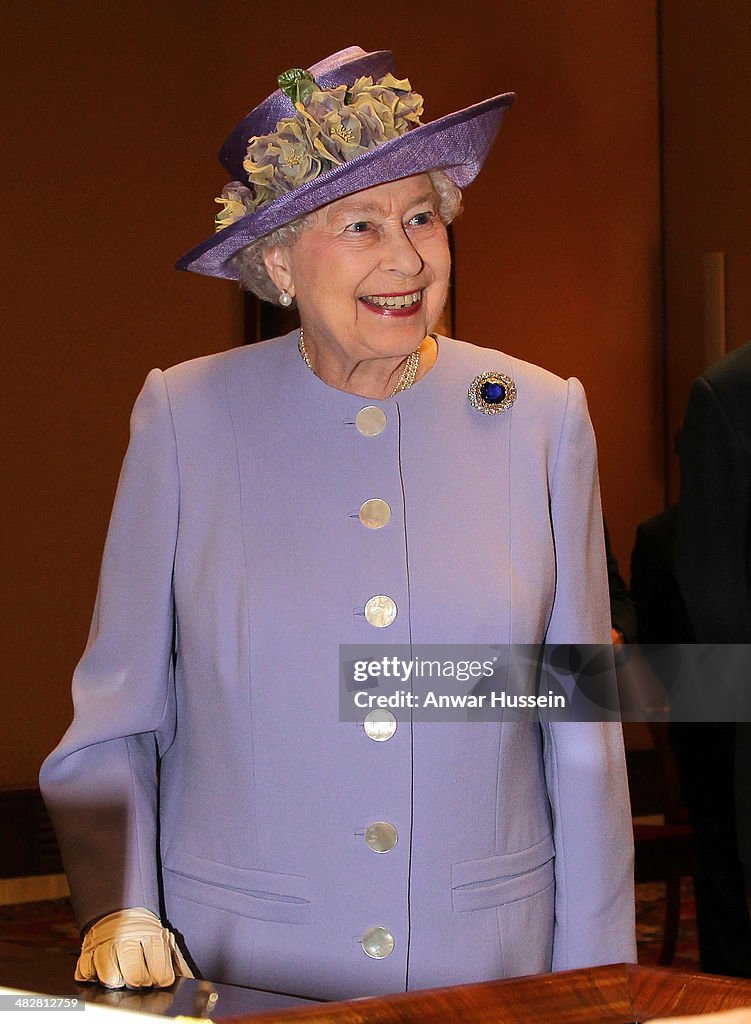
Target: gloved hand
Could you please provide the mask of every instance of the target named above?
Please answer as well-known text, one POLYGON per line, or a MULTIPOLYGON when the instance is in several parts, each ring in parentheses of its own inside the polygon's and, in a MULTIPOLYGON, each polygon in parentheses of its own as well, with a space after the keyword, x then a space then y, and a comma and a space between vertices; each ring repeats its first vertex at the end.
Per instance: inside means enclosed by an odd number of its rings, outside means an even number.
POLYGON ((151 911, 142 907, 119 910, 96 921, 86 932, 75 972, 75 981, 98 982, 110 988, 166 987, 172 985, 176 977, 194 977, 176 944, 174 937, 151 911))

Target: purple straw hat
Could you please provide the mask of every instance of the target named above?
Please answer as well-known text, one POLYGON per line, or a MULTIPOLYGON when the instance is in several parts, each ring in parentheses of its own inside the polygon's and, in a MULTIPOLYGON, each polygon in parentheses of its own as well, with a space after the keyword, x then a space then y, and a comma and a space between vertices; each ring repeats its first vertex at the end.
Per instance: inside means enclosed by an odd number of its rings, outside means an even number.
POLYGON ((507 92, 425 124, 419 122, 423 98, 409 91, 409 83, 393 79, 393 56, 388 50, 367 53, 358 47, 349 47, 312 66, 307 73, 293 70, 280 78, 292 77, 251 112, 233 129, 220 150, 219 159, 234 180, 224 190, 226 210, 219 218, 217 232, 176 261, 177 269, 230 279, 238 279, 232 258, 245 246, 299 217, 336 200, 369 187, 437 169, 443 170, 460 188, 469 184, 479 172, 515 94, 507 92), (383 141, 373 129, 371 94, 376 95, 376 110, 385 111, 389 128, 383 141), (349 142, 353 135, 348 125, 361 132, 360 145, 335 149, 336 143, 349 142), (306 169, 296 181, 286 164, 306 169), (377 103, 382 98, 393 113, 393 126, 387 109, 377 103), (281 161, 287 177, 274 172, 281 161), (293 138, 283 130, 292 120, 293 138), (362 89, 355 98, 356 110, 350 88, 362 89), (329 127, 321 131, 321 116, 329 127), (305 106, 309 101, 318 119, 305 106), (232 220, 222 216, 231 210, 232 220))

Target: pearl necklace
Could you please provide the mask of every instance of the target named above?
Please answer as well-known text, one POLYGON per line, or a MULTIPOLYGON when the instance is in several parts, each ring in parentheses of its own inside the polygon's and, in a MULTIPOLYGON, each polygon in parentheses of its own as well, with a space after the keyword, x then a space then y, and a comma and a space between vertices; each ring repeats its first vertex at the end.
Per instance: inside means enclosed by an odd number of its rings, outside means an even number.
MULTIPOLYGON (((410 353, 408 356, 403 370, 395 387, 389 397, 393 397, 400 392, 404 391, 411 387, 415 381, 419 366, 420 353, 419 348, 410 353)), ((314 372, 304 341, 304 331, 301 326, 299 335, 298 348, 300 355, 308 368, 314 372)))

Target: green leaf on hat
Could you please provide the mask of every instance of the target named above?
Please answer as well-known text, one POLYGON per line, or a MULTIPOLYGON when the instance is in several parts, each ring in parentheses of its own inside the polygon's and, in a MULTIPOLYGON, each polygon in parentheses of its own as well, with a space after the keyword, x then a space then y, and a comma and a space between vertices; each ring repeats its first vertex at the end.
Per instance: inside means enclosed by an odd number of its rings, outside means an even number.
POLYGON ((298 68, 291 68, 278 76, 278 83, 281 90, 294 104, 298 102, 305 104, 313 93, 318 87, 315 81, 308 71, 298 68))

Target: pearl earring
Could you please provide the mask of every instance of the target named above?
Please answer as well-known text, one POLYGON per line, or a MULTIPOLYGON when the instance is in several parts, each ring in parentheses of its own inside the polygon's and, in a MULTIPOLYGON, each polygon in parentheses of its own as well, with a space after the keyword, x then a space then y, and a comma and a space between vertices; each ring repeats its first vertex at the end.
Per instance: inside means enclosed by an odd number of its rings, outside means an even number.
POLYGON ((279 298, 279 304, 285 308, 291 306, 293 299, 289 292, 284 288, 280 293, 279 298))

